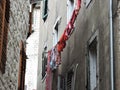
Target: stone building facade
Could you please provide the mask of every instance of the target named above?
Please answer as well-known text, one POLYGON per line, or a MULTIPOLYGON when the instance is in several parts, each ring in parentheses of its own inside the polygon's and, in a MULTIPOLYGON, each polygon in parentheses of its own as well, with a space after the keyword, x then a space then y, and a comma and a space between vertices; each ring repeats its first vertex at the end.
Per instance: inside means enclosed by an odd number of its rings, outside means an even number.
MULTIPOLYGON (((81 3, 81 7, 78 15, 74 25, 75 25, 74 31, 66 43, 66 47, 64 49, 61 54, 61 63, 56 70, 52 72, 52 89, 48 89, 51 90, 115 90, 119 90, 120 82, 120 75, 119 77, 120 69, 119 64, 120 56, 119 43, 120 39, 119 26, 120 21, 119 18, 120 13, 119 12, 120 1, 118 0, 82 0, 81 3), (111 30, 113 31, 112 35, 114 36, 111 39, 111 30), (113 48, 113 56, 111 56, 111 52, 113 48), (110 12, 112 12, 112 16, 111 17, 110 12), (111 42, 113 42, 113 46, 112 47, 111 42), (109 2, 112 1, 112 3, 109 2), (113 27, 110 26, 112 25, 113 27)), ((45 60, 42 56, 42 54, 45 58, 43 52, 48 52, 59 40, 64 31, 65 28, 69 20, 69 17, 72 11, 76 4, 76 0, 64 0, 58 1, 60 0, 54 0, 51 2, 48 0, 48 4, 47 9, 48 10, 47 17, 42 19, 42 15, 41 17, 40 30, 40 46, 39 50, 38 81, 38 90, 45 90, 46 85, 45 80, 46 74, 42 75, 44 76, 42 80, 39 80, 43 77, 41 76, 42 71, 40 67, 42 66, 41 61, 45 60), (57 37, 55 36, 57 32, 57 37), (56 30, 55 32, 56 28, 57 26, 57 31, 56 30), (58 18, 57 20, 55 19, 58 18)), ((41 15, 43 14, 43 10, 41 8, 41 15)))
POLYGON ((0 3, 0 32, 3 32, 1 33, 0 34, 0 90, 24 90, 24 80, 25 70, 26 54, 25 56, 26 40, 28 35, 29 29, 29 0, 1 0, 0 3))
POLYGON ((66 1, 62 0, 63 1, 56 0, 52 0, 52 2, 49 0, 42 0, 41 2, 41 6, 40 13, 41 11, 40 18, 40 31, 39 36, 40 34, 39 41, 39 50, 38 65, 38 71, 37 86, 37 90, 45 90, 45 84, 46 80, 45 79, 46 75, 44 73, 42 76, 42 63, 40 63, 44 61, 44 58, 47 58, 47 54, 48 50, 49 50, 56 44, 63 32, 65 25, 66 27, 67 22, 67 18, 66 13, 63 12, 66 12, 67 9, 66 8, 66 1), (57 33, 56 32, 55 27, 57 22, 61 23, 59 25, 59 29, 57 33), (47 12, 45 12, 45 2, 47 5, 47 12), (60 7, 57 5, 60 4, 60 7), (64 7, 65 9, 63 9, 64 7))

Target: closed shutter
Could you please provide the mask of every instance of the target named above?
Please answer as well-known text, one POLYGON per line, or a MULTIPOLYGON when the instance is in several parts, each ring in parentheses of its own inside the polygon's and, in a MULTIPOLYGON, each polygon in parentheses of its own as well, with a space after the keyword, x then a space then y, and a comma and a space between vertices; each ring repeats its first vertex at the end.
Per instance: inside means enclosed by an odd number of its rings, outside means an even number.
POLYGON ((24 90, 25 86, 24 88, 25 84, 25 77, 26 63, 26 58, 27 58, 25 50, 23 43, 24 42, 21 42, 21 46, 20 57, 19 65, 19 69, 18 82, 18 90, 24 90))
MULTIPOLYGON (((0 1, 0 62, 1 60, 1 53, 2 45, 2 41, 3 29, 3 11, 2 6, 0 1)), ((1 61, 0 63, 1 64, 1 61)), ((0 65, 0 66, 1 66, 2 65, 0 65)))
POLYGON ((2 72, 3 74, 5 71, 5 65, 7 57, 7 50, 6 52, 7 48, 7 40, 8 30, 9 16, 10 3, 9 0, 7 0, 7 3, 6 0, 2 0, 0 3, 0 21, 1 19, 0 26, 0 69, 2 72))
POLYGON ((6 0, 2 0, 4 1, 1 1, 0 6, 0 21, 1 19, 0 26, 0 69, 3 73, 4 69, 4 61, 1 59, 3 58, 2 55, 3 51, 2 53, 3 40, 4 31, 4 27, 5 13, 5 5, 6 1, 5 3, 6 0))

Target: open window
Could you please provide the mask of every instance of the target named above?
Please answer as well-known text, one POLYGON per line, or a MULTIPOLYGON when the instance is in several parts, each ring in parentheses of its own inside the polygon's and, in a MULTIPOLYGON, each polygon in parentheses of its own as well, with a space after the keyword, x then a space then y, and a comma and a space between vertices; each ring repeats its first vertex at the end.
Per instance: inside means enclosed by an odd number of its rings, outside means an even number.
POLYGON ((99 76, 99 68, 98 53, 98 37, 97 30, 92 36, 88 42, 88 57, 87 70, 87 74, 88 78, 87 76, 88 83, 87 87, 88 89, 86 90, 96 90, 98 86, 99 78, 98 80, 99 76))
POLYGON ((95 90, 95 89, 97 86, 97 76, 96 78, 97 74, 97 42, 95 38, 93 42, 92 40, 92 42, 89 46, 89 60, 90 64, 89 62, 90 66, 89 64, 90 68, 90 90, 95 90))
POLYGON ((73 88, 74 83, 73 85, 74 79, 74 74, 73 70, 70 70, 67 74, 67 79, 66 86, 67 90, 73 90, 74 86, 73 88))

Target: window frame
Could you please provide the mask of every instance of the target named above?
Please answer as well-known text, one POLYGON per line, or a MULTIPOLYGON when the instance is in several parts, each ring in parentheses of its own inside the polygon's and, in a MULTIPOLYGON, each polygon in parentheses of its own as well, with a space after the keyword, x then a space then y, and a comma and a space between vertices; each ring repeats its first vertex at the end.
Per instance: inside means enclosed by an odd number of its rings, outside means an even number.
POLYGON ((58 17, 57 18, 53 27, 53 46, 54 46, 58 43, 59 33, 59 26, 62 18, 60 16, 58 17))

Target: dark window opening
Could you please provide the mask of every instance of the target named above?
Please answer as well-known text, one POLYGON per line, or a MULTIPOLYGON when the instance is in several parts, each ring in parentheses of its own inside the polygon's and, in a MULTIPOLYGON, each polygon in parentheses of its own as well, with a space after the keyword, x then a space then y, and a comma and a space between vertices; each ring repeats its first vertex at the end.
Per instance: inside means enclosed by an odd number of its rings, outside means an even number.
POLYGON ((68 72, 67 77, 67 90, 72 90, 73 77, 73 73, 74 74, 72 70, 68 72))
POLYGON ((59 90, 65 90, 65 78, 63 76, 59 75, 59 78, 58 83, 61 85, 58 85, 59 90))
POLYGON ((95 38, 90 44, 88 48, 89 58, 89 68, 88 66, 89 72, 88 71, 89 76, 88 74, 89 81, 88 79, 88 85, 90 90, 96 90, 97 86, 97 41, 96 36, 95 38))

